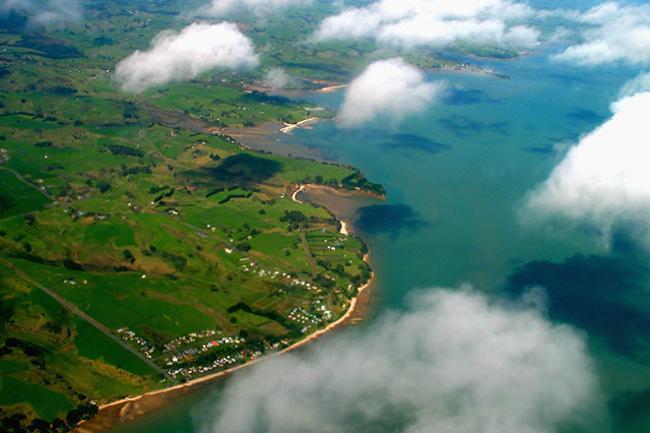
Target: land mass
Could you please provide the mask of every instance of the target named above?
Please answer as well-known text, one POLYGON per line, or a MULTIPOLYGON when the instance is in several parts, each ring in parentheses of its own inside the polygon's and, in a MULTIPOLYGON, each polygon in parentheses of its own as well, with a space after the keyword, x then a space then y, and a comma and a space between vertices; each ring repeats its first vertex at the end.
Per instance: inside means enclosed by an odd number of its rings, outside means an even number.
MULTIPOLYGON (((4 91, 0 99, 0 282, 3 288, 0 298, 0 421, 4 431, 68 431, 110 402, 176 386, 243 365, 293 346, 348 316, 359 291, 371 277, 366 246, 358 237, 340 234, 338 220, 325 209, 291 199, 296 184, 313 183, 351 190, 384 191, 350 167, 270 154, 247 149, 221 130, 268 122, 294 124, 313 116, 299 104, 248 92, 236 84, 221 82, 180 84, 139 96, 123 94, 102 65, 108 57, 114 65, 125 47, 92 42, 91 31, 81 34, 60 33, 47 47, 26 32, 3 32, 4 59, 13 65, 0 79, 4 91)), ((132 19, 118 14, 116 21, 132 19)))
MULTIPOLYGON (((117 400, 126 402, 119 408, 136 414, 150 397, 129 400, 135 396, 176 395, 164 389, 186 390, 252 362, 294 348, 343 323, 355 322, 370 291, 359 292, 372 278, 364 242, 353 234, 350 215, 337 213, 337 200, 323 191, 354 192, 380 198, 386 192, 353 167, 322 162, 316 153, 292 158, 281 140, 269 147, 269 127, 281 135, 333 116, 328 110, 255 89, 269 68, 281 66, 292 79, 327 92, 350 80, 350 72, 366 64, 377 48, 374 44, 305 44, 303 40, 329 12, 327 5, 269 19, 264 29, 247 22, 238 23, 253 39, 266 41, 260 68, 250 72, 210 71, 190 81, 156 87, 138 94, 125 93, 113 76, 115 65, 136 50, 145 49, 159 32, 178 27, 184 9, 179 3, 142 0, 136 4, 109 0, 86 3, 84 21, 53 28, 32 28, 20 13, 0 14, 0 185, 0 432, 66 432, 117 400), (248 145, 242 137, 252 137, 256 130, 256 145, 248 145)), ((431 67, 459 63, 440 59, 432 52, 421 52, 415 64, 431 67)))
MULTIPOLYGON (((350 325, 356 325, 364 319, 370 306, 375 275, 371 273, 369 280, 359 288, 357 294, 353 297, 347 310, 340 318, 321 329, 315 331, 301 340, 279 351, 272 352, 263 357, 251 361, 225 370, 200 377, 185 383, 135 396, 129 397, 105 404, 99 407, 97 415, 90 419, 83 422, 72 431, 76 433, 97 433, 105 431, 119 424, 132 421, 147 414, 160 410, 192 392, 225 378, 242 369, 287 353, 297 350, 342 327, 350 325)), ((345 207, 345 215, 353 214, 355 209, 359 207, 368 197, 359 197, 357 193, 346 193, 319 185, 299 185, 292 194, 292 200, 299 203, 303 203, 296 196, 305 190, 311 193, 305 199, 318 206, 326 205, 334 200, 340 205, 335 207, 339 213, 345 207)), ((340 220, 340 233, 347 236, 351 234, 352 222, 340 220)), ((370 252, 364 256, 364 262, 370 264, 370 252)))

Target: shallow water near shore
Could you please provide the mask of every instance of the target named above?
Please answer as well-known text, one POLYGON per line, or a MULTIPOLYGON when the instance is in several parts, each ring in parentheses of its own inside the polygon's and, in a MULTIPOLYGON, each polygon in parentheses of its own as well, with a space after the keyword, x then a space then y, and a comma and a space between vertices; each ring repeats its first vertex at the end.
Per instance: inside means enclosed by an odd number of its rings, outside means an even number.
MULTIPOLYGON (((486 76, 445 73, 431 74, 430 79, 447 81, 450 91, 428 113, 397 126, 379 122, 356 130, 340 130, 334 122, 325 122, 282 136, 285 143, 317 150, 325 159, 357 166, 371 180, 384 185, 388 193, 387 202, 365 206, 356 214, 354 226, 371 247, 377 279, 373 317, 387 310, 404 308, 407 295, 416 288, 455 287, 466 282, 492 297, 518 297, 525 288, 542 284, 547 290, 550 319, 571 325, 588 334, 589 345, 609 407, 611 431, 630 433, 647 431, 650 400, 650 290, 647 254, 637 249, 633 240, 618 236, 611 252, 604 249, 591 230, 561 230, 523 224, 519 211, 527 191, 545 179, 569 145, 609 117, 609 105, 616 100, 619 88, 636 74, 632 71, 571 68, 547 61, 549 52, 541 52, 509 62, 485 62, 485 66, 511 76, 509 80, 486 76)), ((181 433, 204 432, 203 415, 213 409, 223 383, 216 384, 136 422, 111 429, 112 433, 181 433)), ((308 101, 336 108, 341 102, 342 92, 304 96, 308 101)))

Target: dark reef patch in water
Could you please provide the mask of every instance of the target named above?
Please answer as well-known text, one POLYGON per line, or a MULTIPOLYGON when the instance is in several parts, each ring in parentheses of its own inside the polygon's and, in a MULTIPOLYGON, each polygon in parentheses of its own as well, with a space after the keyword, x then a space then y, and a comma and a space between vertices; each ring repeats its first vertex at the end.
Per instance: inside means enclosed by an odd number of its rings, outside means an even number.
POLYGON ((457 136, 465 136, 469 134, 476 134, 488 131, 495 132, 503 135, 507 134, 507 127, 509 126, 509 122, 498 122, 484 123, 463 115, 454 115, 438 120, 439 124, 457 136))
POLYGON ((411 207, 403 204, 397 205, 385 205, 381 204, 363 207, 358 210, 354 225, 364 232, 375 235, 378 234, 386 234, 392 237, 397 237, 403 230, 416 230, 428 224, 416 214, 411 207))
POLYGON ((383 145, 390 149, 416 150, 432 154, 436 154, 446 150, 452 149, 450 145, 431 140, 425 137, 413 134, 395 134, 390 136, 388 141, 383 145))
POLYGON ((576 255, 560 263, 545 261, 537 261, 529 262, 520 267, 507 280, 505 290, 509 295, 517 297, 531 287, 542 287, 546 290, 548 301, 548 310, 552 319, 571 324, 586 331, 601 340, 613 351, 642 363, 650 364, 650 342, 647 331, 650 327, 650 293, 647 288, 648 278, 648 268, 646 264, 618 256, 590 256, 576 255))

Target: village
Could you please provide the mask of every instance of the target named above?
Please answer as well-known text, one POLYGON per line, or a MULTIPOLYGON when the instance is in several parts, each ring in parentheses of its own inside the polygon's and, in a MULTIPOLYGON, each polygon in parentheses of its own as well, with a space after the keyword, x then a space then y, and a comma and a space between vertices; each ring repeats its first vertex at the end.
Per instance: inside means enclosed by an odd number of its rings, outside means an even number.
MULTIPOLYGON (((117 335, 125 342, 151 360, 165 368, 167 373, 171 378, 179 380, 187 380, 201 376, 211 372, 226 369, 238 364, 255 359, 261 356, 264 352, 258 349, 254 350, 247 346, 247 340, 240 336, 231 336, 223 335, 222 331, 210 329, 190 333, 170 341, 161 348, 129 329, 125 327, 117 330, 117 335)), ((312 303, 312 313, 301 307, 292 307, 288 312, 288 319, 302 326, 300 332, 304 335, 310 330, 319 327, 333 319, 333 315, 321 299, 314 299, 312 303)), ((277 350, 290 344, 288 338, 272 343, 266 343, 265 350, 277 350)), ((67 280, 66 284, 76 284, 75 280, 67 280)))

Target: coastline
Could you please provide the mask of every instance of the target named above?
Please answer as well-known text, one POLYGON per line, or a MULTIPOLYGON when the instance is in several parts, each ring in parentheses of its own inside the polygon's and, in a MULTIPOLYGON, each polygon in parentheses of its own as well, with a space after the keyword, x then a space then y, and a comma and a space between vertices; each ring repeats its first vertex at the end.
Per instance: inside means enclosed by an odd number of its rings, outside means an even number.
POLYGON ((306 119, 305 119, 298 122, 294 124, 287 124, 286 122, 284 127, 280 129, 280 132, 287 134, 291 133, 294 130, 305 126, 311 124, 320 120, 322 118, 316 117, 311 117, 306 119))
POLYGON ((349 87, 349 84, 334 84, 336 85, 332 85, 320 88, 321 89, 316 90, 316 93, 332 93, 338 90, 343 89, 349 87))
MULTIPOLYGON (((96 433, 103 432, 122 423, 132 421, 142 416, 162 409, 176 400, 192 392, 230 376, 240 370, 297 350, 342 327, 358 324, 364 319, 371 303, 373 286, 376 278, 374 270, 368 281, 358 288, 356 296, 350 299, 350 304, 347 310, 340 318, 280 351, 271 353, 246 363, 218 372, 199 377, 187 382, 158 390, 150 391, 140 395, 125 398, 101 405, 98 414, 91 419, 83 422, 73 429, 72 433, 96 433)), ((339 219, 341 224, 340 233, 346 235, 351 235, 351 221, 339 219)), ((297 200, 297 195, 305 189, 305 185, 300 185, 292 194, 292 199, 300 203, 304 202, 297 200)), ((369 251, 363 258, 364 262, 371 264, 371 254, 369 251)))

